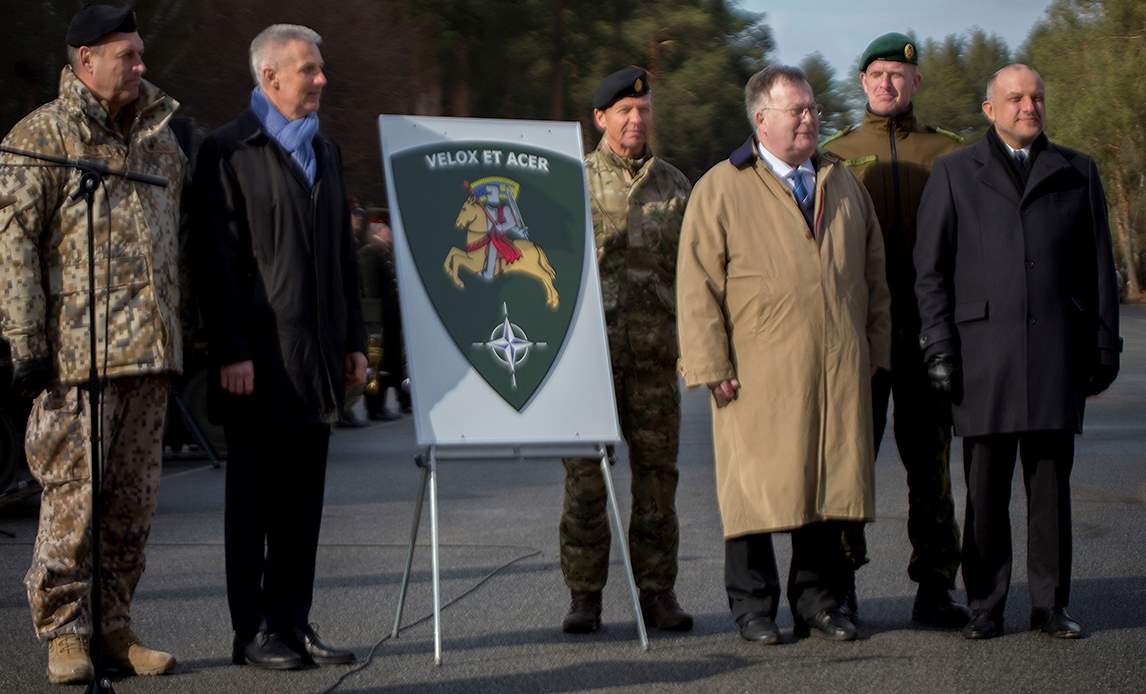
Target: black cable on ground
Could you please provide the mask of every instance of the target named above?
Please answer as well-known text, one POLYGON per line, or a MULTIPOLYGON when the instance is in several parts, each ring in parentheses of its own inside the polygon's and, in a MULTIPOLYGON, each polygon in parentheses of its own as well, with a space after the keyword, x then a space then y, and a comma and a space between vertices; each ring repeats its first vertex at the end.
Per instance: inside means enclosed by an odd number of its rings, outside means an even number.
MULTIPOLYGON (((530 553, 519 556, 499 566, 481 579, 475 584, 441 606, 443 612, 451 606, 472 594, 501 571, 521 561, 537 556, 541 554, 538 549, 530 553)), ((392 634, 388 633, 373 646, 364 660, 360 663, 341 675, 334 683, 319 693, 321 694, 329 694, 342 685, 347 679, 369 667, 378 649, 391 638, 392 634)), ((426 622, 433 618, 433 612, 405 625, 399 627, 399 632, 406 630, 426 622)))

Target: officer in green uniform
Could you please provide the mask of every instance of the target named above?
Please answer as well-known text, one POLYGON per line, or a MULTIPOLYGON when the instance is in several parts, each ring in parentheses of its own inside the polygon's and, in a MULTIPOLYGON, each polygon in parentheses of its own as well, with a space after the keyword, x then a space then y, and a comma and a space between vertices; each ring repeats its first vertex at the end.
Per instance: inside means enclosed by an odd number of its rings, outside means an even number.
MULTIPOLYGON (((648 75, 642 68, 629 67, 607 76, 593 96, 594 119, 603 136, 596 150, 587 155, 585 162, 618 412, 632 471, 632 513, 628 537, 644 620, 658 629, 691 630, 692 618, 680 608, 674 592, 679 534, 675 503, 680 406, 677 386, 674 281, 679 233, 691 184, 678 169, 653 155, 648 146, 652 109, 648 75)), ((560 526, 561 567, 573 599, 562 629, 570 633, 593 632, 600 626, 601 592, 606 582, 610 544, 604 482, 597 459, 567 459, 564 508, 560 526)))
MULTIPOLYGON (((908 569, 909 577, 919 584, 912 615, 915 621, 934 627, 959 628, 968 620, 968 611, 950 596, 960 562, 959 537, 950 485, 949 454, 951 435, 949 405, 930 389, 918 340, 920 325, 914 291, 915 274, 912 260, 918 206, 934 160, 961 147, 962 138, 951 132, 916 122, 911 100, 922 82, 916 46, 909 36, 892 32, 876 38, 862 54, 860 79, 868 102, 863 120, 821 143, 821 147, 841 157, 867 189, 873 201, 884 236, 887 279, 892 298, 892 372, 879 372, 872 382, 876 452, 885 428, 889 396, 894 396, 894 436, 907 475, 909 512, 908 531, 913 550, 908 569)), ((863 531, 847 534, 842 540, 856 568, 867 561, 863 531)), ((855 610, 853 581, 848 599, 855 610)))

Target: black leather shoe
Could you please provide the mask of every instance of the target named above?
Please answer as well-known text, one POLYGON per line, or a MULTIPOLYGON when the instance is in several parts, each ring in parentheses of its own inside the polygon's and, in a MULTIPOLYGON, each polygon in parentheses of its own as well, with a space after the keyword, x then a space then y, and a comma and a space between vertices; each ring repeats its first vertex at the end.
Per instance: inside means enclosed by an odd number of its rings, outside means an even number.
POLYGON ((762 643, 766 645, 775 645, 781 643, 781 635, 774 621, 767 614, 754 614, 744 616, 737 620, 740 637, 746 641, 762 643))
POLYGON ((844 613, 853 624, 859 624, 859 619, 858 600, 855 588, 853 584, 846 592, 839 601, 840 605, 839 609, 844 613))
POLYGON ((1040 630, 1050 637, 1065 639, 1075 639, 1082 638, 1083 634, 1081 625, 1068 614, 1065 608, 1059 608, 1050 609, 1042 608, 1034 608, 1031 613, 1031 630, 1040 630))
POLYGON ((318 665, 328 665, 351 664, 356 662, 356 656, 349 650, 335 648, 324 643, 320 639, 312 624, 305 627, 295 627, 292 632, 298 653, 304 660, 309 660, 318 665))
POLYGON ((970 620, 970 610, 953 599, 950 592, 946 587, 921 584, 918 588, 912 611, 912 620, 926 626, 941 629, 958 629, 964 627, 970 620))
POLYGON ((688 631, 692 629, 693 623, 693 618, 681 608, 673 590, 650 592, 641 591, 639 602, 644 620, 659 630, 674 631, 688 631))
POLYGON ((855 626, 848 617, 839 607, 819 611, 812 619, 806 620, 798 616, 795 617, 794 635, 798 638, 805 638, 812 633, 822 638, 839 641, 848 641, 855 640, 858 634, 855 626))
POLYGON ((972 613, 970 620, 962 630, 962 634, 966 639, 981 640, 994 638, 1003 635, 1003 623, 1001 618, 997 619, 987 610, 977 610, 972 613))
POLYGON ((301 657, 285 643, 276 632, 259 631, 253 638, 248 639, 236 634, 233 644, 232 662, 239 665, 246 664, 266 669, 277 670, 285 670, 296 669, 302 666, 303 662, 301 657))
POLYGON ((569 611, 563 620, 562 629, 565 633, 591 633, 597 631, 600 627, 600 618, 602 607, 602 595, 600 591, 572 591, 569 611))

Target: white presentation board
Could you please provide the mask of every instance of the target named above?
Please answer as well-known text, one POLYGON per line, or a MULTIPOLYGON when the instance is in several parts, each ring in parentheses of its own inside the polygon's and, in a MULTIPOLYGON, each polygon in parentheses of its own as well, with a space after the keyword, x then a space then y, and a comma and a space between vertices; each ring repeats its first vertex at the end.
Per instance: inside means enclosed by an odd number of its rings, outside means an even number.
POLYGON ((379 123, 418 446, 532 446, 615 443, 620 439, 581 149, 580 126, 575 123, 382 115, 379 123))

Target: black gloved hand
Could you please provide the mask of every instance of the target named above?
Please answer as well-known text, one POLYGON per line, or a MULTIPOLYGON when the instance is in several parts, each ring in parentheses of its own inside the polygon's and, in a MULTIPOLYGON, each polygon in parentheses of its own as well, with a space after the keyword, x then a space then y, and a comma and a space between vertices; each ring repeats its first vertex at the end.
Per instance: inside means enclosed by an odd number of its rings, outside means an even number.
POLYGON ((1092 366, 1086 390, 1086 396, 1092 396, 1097 395, 1105 391, 1114 381, 1117 377, 1119 372, 1119 354, 1111 350, 1100 350, 1097 362, 1092 366))
POLYGON ((13 391, 18 395, 32 400, 49 386, 53 376, 51 364, 48 359, 41 358, 22 361, 14 363, 13 367, 12 384, 13 391))
POLYGON ((939 393, 948 396, 952 403, 961 403, 962 395, 962 374, 958 358, 954 354, 940 352, 932 355, 926 361, 926 369, 932 388, 939 393))

